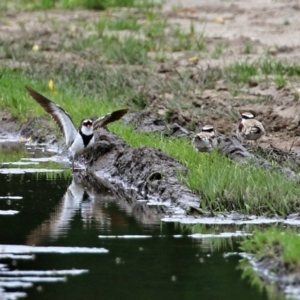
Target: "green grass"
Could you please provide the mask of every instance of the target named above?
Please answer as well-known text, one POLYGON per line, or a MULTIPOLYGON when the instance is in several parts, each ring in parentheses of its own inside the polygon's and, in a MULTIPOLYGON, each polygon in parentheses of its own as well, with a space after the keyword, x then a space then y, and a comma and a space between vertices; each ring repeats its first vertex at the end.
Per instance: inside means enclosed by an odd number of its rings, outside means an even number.
POLYGON ((138 19, 133 16, 127 15, 129 16, 115 18, 111 16, 102 15, 99 20, 95 25, 96 28, 101 31, 106 30, 117 30, 115 31, 129 30, 136 31, 140 29, 142 25, 138 23, 138 19))
POLYGON ((252 62, 248 61, 235 63, 225 68, 225 72, 227 79, 233 82, 238 83, 248 83, 254 77, 260 77, 262 81, 268 79, 268 76, 272 75, 274 78, 273 80, 278 87, 286 86, 287 82, 286 78, 291 77, 300 77, 300 64, 291 64, 287 62, 265 57, 266 58, 259 59, 252 62))
POLYGON ((82 8, 94 10, 103 10, 114 7, 137 7, 141 9, 148 9, 158 5, 158 4, 151 0, 16 0, 12 1, 4 0, 4 3, 2 3, 2 7, 7 10, 8 10, 12 7, 19 9, 28 10, 45 10, 58 8, 59 9, 69 9, 82 8))
POLYGON ((217 59, 219 59, 223 54, 223 52, 225 45, 221 44, 223 43, 218 43, 215 47, 215 48, 212 54, 212 58, 217 59))
MULTIPOLYGON (((89 24, 82 24, 82 26, 88 30, 93 29, 93 33, 86 37, 79 35, 70 36, 66 35, 66 37, 62 43, 62 50, 66 52, 73 52, 78 53, 90 61, 96 61, 101 63, 114 64, 131 64, 135 65, 148 64, 154 61, 148 58, 148 52, 157 52, 159 56, 162 56, 166 50, 164 43, 166 38, 164 31, 166 25, 164 21, 160 19, 147 20, 139 23, 137 18, 133 14, 125 13, 121 17, 115 18, 110 16, 102 15, 97 22, 89 24)), ((2 45, 2 52, 7 56, 13 56, 10 46, 2 45)))
POLYGON ((246 42, 242 51, 243 54, 252 54, 256 52, 255 47, 254 45, 249 42, 247 42, 247 44, 246 42))
POLYGON ((273 227, 264 231, 258 231, 254 232, 253 236, 246 239, 241 243, 241 250, 248 253, 252 254, 258 261, 266 257, 275 259, 281 264, 292 270, 298 270, 300 267, 300 240, 299 233, 294 229, 287 229, 273 227))
POLYGON ((191 22, 190 30, 187 32, 183 31, 180 27, 175 28, 174 32, 173 33, 174 38, 175 38, 173 43, 171 43, 171 48, 172 52, 177 51, 181 51, 186 50, 195 51, 197 52, 206 50, 206 39, 204 35, 204 33, 196 34, 193 24, 191 22))
MULTIPOLYGON (((116 92, 121 91, 119 90, 109 93, 109 90, 104 90, 102 95, 98 99, 94 94, 94 98, 86 98, 85 94, 85 90, 89 88, 87 84, 84 89, 77 86, 77 88, 72 87, 73 81, 71 78, 66 78, 64 84, 56 84, 56 80, 54 77, 54 90, 50 90, 48 87, 48 80, 44 82, 28 77, 23 74, 17 72, 7 71, 0 72, 0 82, 2 89, 2 94, 0 97, 0 109, 8 109, 13 115, 23 121, 29 117, 36 115, 41 115, 43 111, 35 101, 30 98, 24 87, 25 85, 29 85, 55 102, 60 104, 64 108, 74 117, 73 121, 78 124, 82 115, 99 115, 104 114, 122 105, 122 100, 118 98, 116 102, 114 98, 116 92), (12 89, 11 85, 13 81, 18 82, 18 88, 12 89), (100 108, 98 112, 95 108, 99 106, 100 108), (100 98, 104 96, 105 100, 100 98), (79 93, 76 95, 76 90, 79 93)), ((82 77, 82 79, 88 81, 88 73, 83 73, 87 78, 82 77)), ((118 82, 111 82, 109 89, 118 82)))
MULTIPOLYGON (((68 102, 70 106, 70 114, 73 110, 72 116, 78 114, 78 110, 74 105, 74 94, 78 103, 83 103, 87 99, 91 102, 87 103, 87 113, 101 114, 101 110, 98 112, 95 111, 95 103, 100 103, 100 107, 104 106, 104 112, 119 107, 124 107, 133 101, 142 101, 144 95, 133 86, 130 82, 128 72, 122 68, 116 70, 103 68, 97 69, 89 68, 79 69, 75 66, 70 68, 66 68, 61 66, 45 74, 43 70, 33 68, 27 71, 27 75, 23 72, 19 70, 12 71, 7 69, 0 69, 0 80, 2 92, 0 96, 0 108, 7 108, 11 111, 13 115, 19 118, 23 121, 26 117, 34 115, 42 112, 38 105, 33 105, 36 103, 28 101, 28 96, 24 88, 26 84, 45 94, 54 101, 59 103, 64 107, 68 102), (54 92, 48 88, 48 83, 51 78, 54 82, 54 92), (12 82, 17 83, 18 87, 12 90, 12 82), (78 84, 79 77, 83 84, 78 84), (43 82, 39 78, 44 78, 43 82)), ((79 119, 74 121, 80 121, 79 119)))
POLYGON ((140 39, 130 36, 126 38, 121 39, 115 36, 103 36, 102 43, 102 47, 105 53, 109 63, 134 64, 145 64, 148 60, 147 53, 149 49, 149 43, 145 40, 140 39))

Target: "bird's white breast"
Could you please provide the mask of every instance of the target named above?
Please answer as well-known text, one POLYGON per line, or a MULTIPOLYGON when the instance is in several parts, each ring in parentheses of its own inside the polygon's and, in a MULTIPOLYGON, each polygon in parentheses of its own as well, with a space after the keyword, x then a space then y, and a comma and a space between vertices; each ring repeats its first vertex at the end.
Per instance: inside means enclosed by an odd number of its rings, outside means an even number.
POLYGON ((209 139, 204 137, 205 138, 198 139, 200 138, 194 138, 193 141, 193 145, 198 151, 203 152, 209 152, 213 150, 213 147, 209 139))
POLYGON ((89 127, 89 128, 85 126, 83 126, 81 127, 81 131, 84 135, 88 135, 86 136, 93 134, 93 126, 89 127))
POLYGON ((94 135, 87 146, 85 148, 83 141, 82 136, 78 133, 73 143, 69 149, 73 156, 77 155, 75 154, 79 154, 83 152, 84 152, 84 150, 90 147, 94 144, 94 135))

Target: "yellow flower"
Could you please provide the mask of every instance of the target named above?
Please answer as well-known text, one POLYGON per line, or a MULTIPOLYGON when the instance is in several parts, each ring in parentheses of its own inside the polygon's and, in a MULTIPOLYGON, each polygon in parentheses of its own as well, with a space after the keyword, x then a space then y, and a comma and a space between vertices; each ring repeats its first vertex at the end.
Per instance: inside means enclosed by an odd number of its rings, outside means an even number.
POLYGON ((200 59, 198 57, 194 56, 195 57, 190 57, 188 60, 191 62, 196 62, 200 59))
POLYGON ((215 20, 216 24, 217 23, 223 24, 224 23, 224 19, 221 17, 216 17, 215 20))
POLYGON ((36 52, 37 51, 39 51, 39 46, 38 45, 34 45, 32 48, 32 50, 36 52))
POLYGON ((71 30, 73 36, 76 36, 77 34, 77 28, 76 27, 72 27, 71 30))
POLYGON ((54 88, 54 83, 52 79, 50 79, 48 83, 48 88, 51 90, 55 89, 54 88))

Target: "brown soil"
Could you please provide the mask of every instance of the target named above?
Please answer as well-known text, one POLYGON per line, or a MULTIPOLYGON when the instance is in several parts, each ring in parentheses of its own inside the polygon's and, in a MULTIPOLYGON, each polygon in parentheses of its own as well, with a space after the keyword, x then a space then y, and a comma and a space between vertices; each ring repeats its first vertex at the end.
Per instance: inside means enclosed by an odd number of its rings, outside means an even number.
MULTIPOLYGON (((170 53, 171 62, 169 67, 156 62, 158 75, 162 77, 172 76, 172 67, 176 66, 176 72, 187 70, 194 72, 194 78, 201 84, 201 76, 204 71, 217 67, 221 67, 237 61, 251 61, 260 57, 268 51, 272 56, 292 62, 299 61, 300 33, 299 2, 283 0, 270 1, 266 0, 254 1, 241 0, 237 1, 229 1, 213 0, 208 2, 201 0, 187 0, 180 2, 176 0, 169 0, 163 6, 160 12, 170 24, 179 24, 182 29, 189 30, 192 21, 196 32, 202 32, 207 39, 208 53, 212 52, 217 45, 221 45, 223 52, 220 58, 205 55, 195 62, 188 62, 186 53, 170 53), (243 50, 248 44, 255 50, 246 55, 243 50)), ((220 133, 228 135, 234 134, 237 120, 241 111, 250 111, 257 115, 257 119, 262 121, 267 131, 267 135, 260 144, 265 147, 272 146, 285 150, 291 149, 296 150, 300 145, 299 135, 300 109, 300 101, 294 101, 300 90, 300 83, 297 78, 292 80, 285 88, 279 88, 269 82, 260 82, 254 86, 247 84, 233 95, 227 85, 221 80, 216 81, 213 89, 206 89, 199 95, 194 96, 192 100, 188 97, 179 100, 189 102, 188 108, 184 109, 176 108, 173 114, 169 119, 171 123, 176 122, 184 126, 191 124, 198 125, 208 123, 213 124, 220 133), (204 107, 201 116, 195 115, 193 110, 200 107, 204 107)), ((82 10, 72 11, 53 11, 43 12, 25 12, 3 13, 0 23, 1 43, 16 50, 16 56, 12 58, 0 53, 0 60, 2 65, 7 65, 13 68, 29 68, 33 60, 41 68, 46 68, 55 63, 64 64, 75 62, 79 65, 88 65, 93 63, 89 58, 88 48, 85 52, 69 52, 60 51, 62 44, 68 43, 72 44, 72 39, 90 36, 94 31, 81 28, 79 22, 93 22, 99 18, 99 12, 82 10), (30 52, 27 57, 18 56, 18 48, 31 49, 33 45, 40 45, 39 55, 35 56, 30 52)), ((170 94, 156 95, 148 104, 148 109, 160 115, 164 116, 169 109, 173 109, 171 99, 174 95, 170 94)))

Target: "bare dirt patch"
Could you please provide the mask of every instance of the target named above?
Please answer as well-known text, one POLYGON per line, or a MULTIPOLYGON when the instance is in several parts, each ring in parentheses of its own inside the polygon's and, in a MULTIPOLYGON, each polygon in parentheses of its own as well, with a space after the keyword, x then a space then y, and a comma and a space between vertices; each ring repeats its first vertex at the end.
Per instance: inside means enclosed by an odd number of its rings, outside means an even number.
MULTIPOLYGON (((300 27, 299 11, 300 7, 297 1, 212 1, 201 1, 189 0, 187 1, 168 1, 164 8, 164 12, 169 18, 169 22, 179 24, 188 31, 192 20, 195 31, 203 31, 209 40, 209 47, 212 51, 217 43, 223 45, 224 54, 218 59, 200 59, 194 67, 199 68, 201 73, 203 68, 227 65, 234 61, 254 60, 268 51, 274 57, 291 62, 299 61, 299 41, 300 27), (171 10, 176 4, 178 8, 171 10)), ((199 107, 203 106, 207 107, 207 113, 203 121, 215 125, 221 133, 226 134, 234 133, 235 125, 228 116, 237 115, 237 112, 250 111, 257 115, 258 119, 264 123, 268 133, 261 145, 268 146, 272 145, 284 149, 297 148, 300 144, 298 137, 299 133, 299 101, 295 99, 295 92, 299 91, 300 84, 298 77, 289 87, 279 88, 274 84, 262 84, 252 87, 247 84, 237 92, 235 96, 228 92, 227 86, 204 91, 203 95, 192 103, 199 107), (213 113, 222 109, 224 116, 213 113)), ((181 122, 180 117, 177 121, 181 122)))

